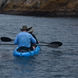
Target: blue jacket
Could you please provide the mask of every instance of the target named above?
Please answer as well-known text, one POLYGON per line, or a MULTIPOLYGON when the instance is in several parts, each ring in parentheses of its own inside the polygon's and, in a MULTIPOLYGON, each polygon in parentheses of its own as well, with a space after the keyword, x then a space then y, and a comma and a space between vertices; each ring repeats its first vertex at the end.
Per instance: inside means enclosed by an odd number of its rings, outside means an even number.
POLYGON ((20 47, 23 46, 30 48, 31 47, 31 43, 32 43, 36 44, 36 40, 35 39, 32 35, 27 32, 20 32, 16 37, 15 41, 13 42, 16 44, 20 47))

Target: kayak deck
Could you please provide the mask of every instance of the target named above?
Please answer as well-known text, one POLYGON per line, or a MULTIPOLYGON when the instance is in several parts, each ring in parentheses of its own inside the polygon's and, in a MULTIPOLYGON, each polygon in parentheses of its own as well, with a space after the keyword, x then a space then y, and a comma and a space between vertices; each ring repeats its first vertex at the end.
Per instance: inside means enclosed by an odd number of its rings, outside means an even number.
POLYGON ((39 54, 40 48, 38 45, 34 50, 30 51, 24 51, 26 50, 22 51, 18 51, 19 47, 16 48, 13 53, 14 56, 26 56, 24 57, 33 56, 39 54))

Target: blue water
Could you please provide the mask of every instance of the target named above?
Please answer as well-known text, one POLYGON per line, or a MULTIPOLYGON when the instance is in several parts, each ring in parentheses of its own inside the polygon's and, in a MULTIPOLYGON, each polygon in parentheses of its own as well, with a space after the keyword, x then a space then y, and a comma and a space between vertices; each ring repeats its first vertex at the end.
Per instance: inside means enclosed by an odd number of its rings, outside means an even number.
MULTIPOLYGON (((20 32, 20 29, 22 25, 27 25, 29 27, 33 27, 35 35, 36 35, 39 41, 51 42, 58 41, 62 42, 64 44, 61 47, 57 48, 53 48, 45 46, 41 46, 41 49, 40 54, 30 58, 18 58, 13 56, 13 50, 17 47, 14 45, 0 45, 0 78, 78 78, 78 18, 59 18, 54 17, 54 18, 35 17, 27 16, 18 16, 6 15, 0 14, 0 37, 5 36, 9 37, 13 39, 15 38, 16 34, 20 32)), ((4 42, 0 41, 1 44, 6 42, 4 42)), ((11 43, 13 43, 13 40, 12 42, 8 42, 8 44, 11 43)))

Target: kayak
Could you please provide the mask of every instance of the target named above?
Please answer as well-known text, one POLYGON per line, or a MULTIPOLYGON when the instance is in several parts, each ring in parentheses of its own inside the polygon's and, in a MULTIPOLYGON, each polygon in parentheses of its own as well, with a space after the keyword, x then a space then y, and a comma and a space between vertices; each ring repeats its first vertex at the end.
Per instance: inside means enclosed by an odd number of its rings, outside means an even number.
POLYGON ((38 55, 40 50, 40 46, 37 46, 34 50, 30 51, 26 51, 22 52, 18 51, 18 49, 19 47, 16 48, 13 53, 14 56, 23 56, 27 57, 31 56, 38 55))

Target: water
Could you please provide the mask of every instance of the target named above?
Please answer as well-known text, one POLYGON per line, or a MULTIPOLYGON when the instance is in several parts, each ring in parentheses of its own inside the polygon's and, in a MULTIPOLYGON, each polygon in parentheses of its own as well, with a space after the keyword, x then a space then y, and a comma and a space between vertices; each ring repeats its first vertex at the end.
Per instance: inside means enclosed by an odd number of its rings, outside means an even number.
MULTIPOLYGON (((0 37, 5 36, 9 37, 13 39, 15 38, 16 34, 20 32, 20 29, 22 25, 28 25, 30 27, 32 26, 34 30, 34 32, 39 40, 40 41, 51 42, 55 41, 59 41, 63 43, 63 45, 61 47, 57 48, 53 48, 45 46, 41 46, 41 50, 39 55, 29 58, 18 58, 13 56, 13 50, 17 47, 14 45, 0 45, 0 78, 78 78, 78 18, 47 18, 41 17, 18 16, 6 15, 0 14, 0 37)), ((0 43, 6 43, 1 41, 0 41, 0 43)), ((12 42, 8 42, 8 44, 10 43, 14 43, 12 42)))

